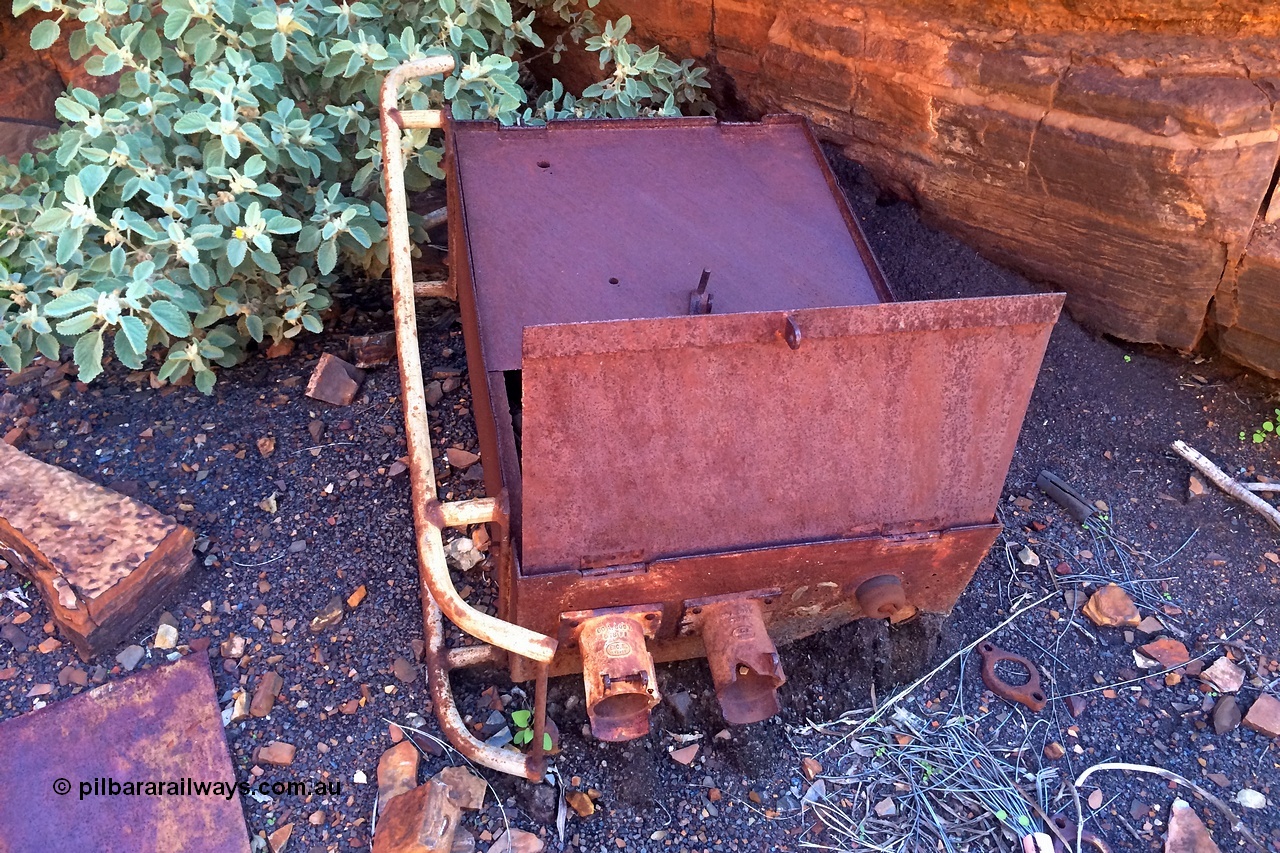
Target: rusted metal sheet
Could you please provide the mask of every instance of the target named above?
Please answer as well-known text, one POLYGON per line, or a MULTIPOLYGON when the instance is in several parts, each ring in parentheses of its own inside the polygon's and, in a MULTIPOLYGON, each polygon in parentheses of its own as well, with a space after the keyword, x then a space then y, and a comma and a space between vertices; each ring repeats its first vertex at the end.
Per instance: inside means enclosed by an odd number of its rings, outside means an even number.
POLYGON ((991 521, 1030 395, 1062 296, 1006 297, 531 327, 525 330, 523 385, 523 506, 521 560, 525 574, 650 561, 666 557, 832 539, 873 532, 915 532, 991 521), (801 330, 798 350, 786 342, 789 319, 801 330))
POLYGON ((87 480, 70 471, 41 462, 0 441, 0 555, 34 582, 49 606, 55 622, 85 660, 117 644, 175 588, 192 565, 193 532, 152 507, 87 480))
POLYGON ((544 127, 501 128, 493 122, 454 122, 449 127, 461 215, 451 234, 463 237, 476 294, 481 349, 487 371, 520 370, 522 329, 532 325, 685 315, 705 269, 716 314, 880 303, 889 297, 838 192, 833 194, 827 167, 802 118, 773 117, 759 124, 721 124, 712 119, 680 119, 553 122, 544 127))
POLYGON ((207 659, 195 654, 176 663, 126 677, 0 725, 0 851, 70 850, 157 853, 185 850, 218 853, 251 849, 207 659))
MULTIPOLYGON (((763 615, 770 636, 778 646, 871 615, 861 609, 855 593, 865 581, 888 574, 901 578, 907 601, 918 610, 933 613, 948 613, 998 536, 1001 525, 992 523, 925 534, 890 537, 872 536, 772 548, 736 550, 718 554, 660 560, 629 571, 569 571, 521 577, 508 618, 547 633, 555 633, 566 611, 620 607, 646 601, 662 608, 650 649, 657 662, 706 656, 700 632, 688 617, 688 606, 704 598, 746 591, 779 591, 762 597, 763 615)), ((582 662, 576 650, 563 643, 550 671, 554 675, 578 671, 582 662)), ((513 678, 532 678, 535 669, 513 660, 513 678)))

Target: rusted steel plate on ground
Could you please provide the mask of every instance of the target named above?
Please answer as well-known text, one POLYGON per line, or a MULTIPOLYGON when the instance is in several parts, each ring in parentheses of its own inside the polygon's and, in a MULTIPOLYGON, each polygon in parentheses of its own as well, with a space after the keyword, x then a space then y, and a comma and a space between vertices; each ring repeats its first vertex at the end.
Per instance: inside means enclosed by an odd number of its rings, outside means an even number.
POLYGON ((37 850, 108 851, 147 853, 249 851, 249 840, 207 658, 193 654, 176 663, 136 674, 0 724, 0 851, 18 853, 37 850), (196 793, 196 785, 220 784, 217 792, 196 793), (141 793, 125 794, 125 784, 141 785, 141 793), (120 786, 119 793, 111 794, 113 782, 120 786), (148 783, 161 783, 160 789, 146 787, 148 783), (229 797, 222 786, 233 786, 229 797))
POLYGON ((525 574, 648 562, 659 558, 882 533, 918 532, 991 522, 1051 328, 1061 308, 1062 295, 1038 295, 531 327, 525 330, 523 362, 523 512, 521 560, 525 574))
POLYGON ((799 117, 772 117, 759 124, 720 124, 708 119, 675 119, 556 122, 537 128, 500 128, 493 122, 453 122, 449 129, 459 184, 471 278, 475 286, 483 360, 487 371, 520 370, 522 328, 541 324, 687 315, 703 269, 711 271, 708 287, 716 314, 878 303, 889 298, 869 253, 863 255, 860 235, 832 184, 821 152, 799 117))
POLYGON ((51 610, 55 621, 85 660, 116 645, 171 593, 192 565, 193 532, 152 507, 87 480, 70 471, 40 461, 0 442, 0 556, 34 581, 51 610))

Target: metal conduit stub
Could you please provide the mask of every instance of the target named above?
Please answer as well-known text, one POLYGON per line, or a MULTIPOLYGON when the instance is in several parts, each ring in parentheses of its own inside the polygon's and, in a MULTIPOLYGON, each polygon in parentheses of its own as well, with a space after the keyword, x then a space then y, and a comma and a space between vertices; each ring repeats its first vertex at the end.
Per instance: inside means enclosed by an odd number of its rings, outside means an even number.
POLYGON ((906 594, 900 578, 895 575, 880 575, 867 580, 858 586, 855 595, 858 605, 867 617, 878 619, 892 618, 907 606, 906 594))
POLYGON ((604 741, 619 742, 643 736, 649 732, 649 713, 659 700, 653 659, 647 648, 645 624, 637 615, 609 614, 584 619, 578 631, 578 641, 582 655, 586 705, 593 735, 604 741))
POLYGON ((775 715, 781 710, 777 690, 786 680, 776 647, 767 632, 759 599, 742 597, 707 604, 702 607, 702 634, 708 660, 724 719, 731 724, 746 724, 759 722, 775 715))

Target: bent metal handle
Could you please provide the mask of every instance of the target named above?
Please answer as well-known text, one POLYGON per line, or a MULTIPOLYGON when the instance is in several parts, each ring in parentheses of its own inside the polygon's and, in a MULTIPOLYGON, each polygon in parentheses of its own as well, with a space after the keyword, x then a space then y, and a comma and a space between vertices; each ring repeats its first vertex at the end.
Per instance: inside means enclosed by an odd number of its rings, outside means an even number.
POLYGON ((388 74, 381 87, 380 114, 396 340, 400 366, 417 543, 422 582, 443 613, 461 629, 474 637, 513 653, 546 664, 556 655, 556 640, 478 611, 466 603, 456 591, 448 572, 437 514, 430 510, 438 501, 417 335, 406 199, 403 178, 404 162, 401 133, 404 126, 440 127, 444 120, 442 111, 431 110, 400 113, 397 98, 399 85, 410 78, 449 73, 455 65, 453 57, 445 55, 405 63, 388 74))

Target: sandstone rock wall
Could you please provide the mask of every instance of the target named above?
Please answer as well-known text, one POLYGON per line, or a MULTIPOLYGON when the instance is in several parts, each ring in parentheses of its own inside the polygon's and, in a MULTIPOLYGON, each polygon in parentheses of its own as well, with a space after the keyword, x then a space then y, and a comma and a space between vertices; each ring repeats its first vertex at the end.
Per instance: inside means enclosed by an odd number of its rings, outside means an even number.
POLYGON ((1098 330, 1125 338, 1188 349, 1209 332, 1228 354, 1270 375, 1280 376, 1280 242, 1266 225, 1265 211, 1280 156, 1280 126, 1274 108, 1280 84, 1280 4, 1234 0, 1028 0, 1003 4, 974 0, 653 0, 605 0, 601 10, 610 17, 631 12, 642 36, 709 63, 732 86, 730 94, 755 112, 792 111, 810 116, 822 135, 869 168, 881 183, 916 202, 927 216, 1001 262, 1068 290, 1071 313, 1098 330))

